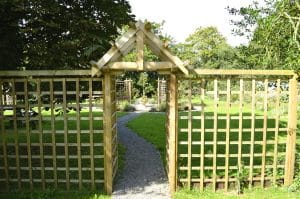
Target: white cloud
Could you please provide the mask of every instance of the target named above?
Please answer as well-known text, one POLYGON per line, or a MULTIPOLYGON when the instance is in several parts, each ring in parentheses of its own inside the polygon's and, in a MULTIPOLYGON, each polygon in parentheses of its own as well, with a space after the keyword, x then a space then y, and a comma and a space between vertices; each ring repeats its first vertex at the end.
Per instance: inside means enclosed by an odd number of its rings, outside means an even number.
POLYGON ((246 42, 245 38, 234 37, 231 33, 232 26, 230 25, 230 21, 233 17, 229 15, 228 11, 225 9, 227 6, 236 8, 248 5, 253 1, 251 0, 182 0, 128 0, 132 7, 132 11, 136 16, 137 19, 159 22, 165 19, 164 31, 173 37, 178 41, 181 42, 199 27, 212 26, 216 26, 221 33, 225 36, 231 45, 236 45, 246 42))

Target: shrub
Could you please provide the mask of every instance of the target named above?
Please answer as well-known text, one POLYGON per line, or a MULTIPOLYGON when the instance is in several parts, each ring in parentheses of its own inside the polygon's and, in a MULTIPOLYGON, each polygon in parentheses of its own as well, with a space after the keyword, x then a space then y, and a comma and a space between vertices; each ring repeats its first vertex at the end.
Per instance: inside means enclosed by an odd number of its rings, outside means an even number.
POLYGON ((119 110, 125 112, 131 112, 135 111, 135 107, 131 105, 128 101, 122 101, 119 105, 119 110))
POLYGON ((161 103, 157 108, 158 112, 166 112, 167 108, 167 107, 166 103, 161 103))

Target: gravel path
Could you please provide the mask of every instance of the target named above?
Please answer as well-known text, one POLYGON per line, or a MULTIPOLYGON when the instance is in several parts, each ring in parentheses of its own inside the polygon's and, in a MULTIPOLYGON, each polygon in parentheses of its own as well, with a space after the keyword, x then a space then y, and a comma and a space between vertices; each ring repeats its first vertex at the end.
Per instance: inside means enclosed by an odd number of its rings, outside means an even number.
POLYGON ((167 179, 160 156, 159 152, 155 149, 153 145, 149 143, 126 127, 127 122, 131 120, 139 115, 139 113, 130 113, 118 119, 118 136, 119 140, 126 148, 125 161, 125 165, 123 171, 117 179, 112 196, 113 199, 170 199, 167 179))

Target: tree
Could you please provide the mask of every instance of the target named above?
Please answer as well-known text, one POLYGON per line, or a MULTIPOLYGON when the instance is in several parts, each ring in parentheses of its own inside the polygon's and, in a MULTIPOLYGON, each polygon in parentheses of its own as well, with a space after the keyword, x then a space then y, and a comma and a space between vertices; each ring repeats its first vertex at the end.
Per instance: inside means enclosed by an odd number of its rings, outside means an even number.
MULTIPOLYGON (((14 0, 13 5, 19 5, 21 1, 23 16, 18 16, 17 20, 19 32, 21 36, 23 44, 23 52, 22 66, 28 69, 61 69, 84 68, 89 67, 89 61, 101 57, 110 47, 109 41, 114 39, 117 34, 117 30, 134 19, 134 16, 130 14, 131 10, 130 6, 126 0, 92 0, 88 1, 80 0, 71 1, 61 0, 28 0, 20 1, 14 0)), ((8 13, 10 17, 14 13, 8 13)), ((17 42, 12 40, 11 44, 17 42)))
POLYGON ((284 69, 290 69, 299 70, 300 68, 300 21, 300 5, 298 1, 282 0, 270 1, 272 0, 265 0, 263 6, 260 6, 257 2, 253 2, 253 4, 248 7, 239 9, 229 9, 231 14, 242 16, 242 19, 237 21, 233 21, 236 27, 235 33, 247 35, 251 39, 249 45, 241 48, 241 53, 244 54, 245 62, 249 68, 284 69), (253 34, 249 31, 255 27, 253 34))
POLYGON ((137 89, 142 90, 142 96, 143 98, 148 97, 152 94, 155 90, 153 86, 150 82, 149 80, 149 76, 147 72, 143 72, 139 75, 139 79, 136 84, 139 88, 137 89))
POLYGON ((0 3, 0 27, 1 25, 0 32, 0 69, 5 67, 5 69, 11 69, 9 70, 15 69, 20 65, 22 58, 22 50, 23 46, 21 37, 20 33, 19 20, 23 14, 23 10, 21 0, 2 0, 0 3))
POLYGON ((236 63, 235 62, 235 52, 233 48, 227 43, 225 37, 221 35, 218 31, 216 27, 209 26, 211 27, 200 27, 192 34, 186 39, 184 43, 179 45, 179 49, 177 54, 184 60, 190 61, 190 65, 195 68, 217 68, 215 69, 224 68, 230 68, 235 67, 236 63))

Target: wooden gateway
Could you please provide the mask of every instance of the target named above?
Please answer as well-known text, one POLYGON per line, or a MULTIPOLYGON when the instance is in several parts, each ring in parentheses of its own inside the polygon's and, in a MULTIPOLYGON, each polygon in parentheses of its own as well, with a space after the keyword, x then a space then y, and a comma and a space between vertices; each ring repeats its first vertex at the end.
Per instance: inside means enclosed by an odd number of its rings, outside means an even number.
POLYGON ((263 187, 267 184, 284 182, 285 185, 291 185, 294 175, 297 116, 297 98, 297 75, 294 71, 282 70, 223 70, 187 69, 187 64, 171 53, 166 44, 159 39, 151 30, 151 24, 139 22, 135 24, 113 44, 110 50, 100 59, 96 62, 92 62, 91 76, 103 76, 104 80, 104 173, 104 186, 107 193, 111 195, 113 188, 113 180, 116 173, 117 162, 116 101, 115 86, 115 76, 125 71, 156 71, 161 74, 165 74, 167 78, 167 95, 166 144, 167 164, 166 169, 169 182, 170 192, 173 194, 179 184, 190 188, 196 186, 201 189, 211 184, 214 190, 221 187, 227 190, 235 184, 245 181, 250 187, 259 184, 263 187), (144 57, 144 48, 145 44, 161 61, 157 62, 147 62, 144 57), (201 108, 197 115, 192 112, 192 94, 198 93, 201 108), (188 101, 184 113, 178 113, 178 102, 182 92, 188 101), (120 62, 121 58, 126 55, 134 49, 137 54, 135 62, 120 62), (205 107, 210 113, 204 112, 205 98, 211 98, 211 107, 205 107), (275 100, 274 107, 275 114, 269 115, 270 100, 275 100), (180 91, 178 84, 183 81, 188 81, 186 90, 180 91), (231 114, 231 106, 235 103, 240 113, 231 114), (235 176, 244 170, 249 174, 241 179, 235 176), (244 114, 246 103, 250 104, 250 115, 244 114), (218 113, 222 104, 226 110, 225 116, 218 113), (276 90, 270 91, 269 87, 270 83, 278 86, 276 90), (286 116, 280 115, 280 109, 286 109, 286 116), (262 105, 263 113, 258 113, 258 104, 262 105), (282 89, 280 85, 289 85, 287 90, 282 89), (283 96, 288 96, 288 101, 282 101, 283 96), (179 125, 179 121, 186 124, 185 128, 179 125), (286 122, 281 122, 283 117, 287 118, 286 122), (232 101, 233 95, 238 103, 232 101))
POLYGON ((116 167, 114 164, 117 160, 116 150, 114 150, 116 135, 117 135, 115 126, 116 122, 115 113, 116 109, 115 107, 116 103, 114 87, 115 75, 116 75, 125 71, 156 71, 159 73, 168 75, 169 90, 168 103, 168 125, 167 133, 168 135, 168 147, 167 151, 168 157, 168 165, 166 169, 167 170, 171 193, 175 192, 177 184, 176 174, 177 175, 176 159, 177 129, 177 73, 187 75, 189 72, 184 63, 176 56, 171 53, 166 44, 161 41, 151 30, 151 24, 138 21, 137 23, 131 26, 129 30, 116 41, 108 52, 100 59, 96 62, 92 62, 92 76, 103 74, 104 78, 105 95, 104 100, 104 124, 105 168, 105 189, 107 193, 112 193, 113 180, 116 167), (144 48, 145 44, 161 61, 159 62, 146 62, 144 58, 144 48), (136 49, 137 54, 135 62, 120 62, 121 58, 126 55, 134 49, 136 49))
POLYGON ((115 41, 110 49, 102 58, 92 64, 92 70, 14 71, 0 71, 0 191, 6 191, 37 188, 41 189, 65 187, 67 191, 75 187, 81 190, 88 186, 91 190, 104 189, 110 195, 113 190, 113 182, 118 166, 116 111, 116 76, 126 71, 155 71, 166 76, 167 115, 166 120, 166 170, 172 195, 180 185, 190 188, 198 187, 202 190, 208 186, 228 190, 237 185, 262 187, 272 184, 282 184, 289 186, 293 181, 295 169, 298 93, 298 76, 294 71, 286 70, 216 70, 187 68, 187 64, 171 53, 166 43, 162 42, 151 30, 151 24, 139 22, 131 25, 128 31, 115 41), (148 47, 161 61, 155 62, 145 60, 144 46, 148 47), (132 50, 136 50, 137 56, 135 62, 122 62, 122 58, 132 50), (12 97, 11 103, 6 99, 7 93, 12 97), (31 115, 32 108, 36 111, 36 115, 31 115), (24 115, 17 115, 20 109, 24 115), (62 114, 55 114, 58 109, 62 114), (10 90, 4 89, 9 85, 10 90))

